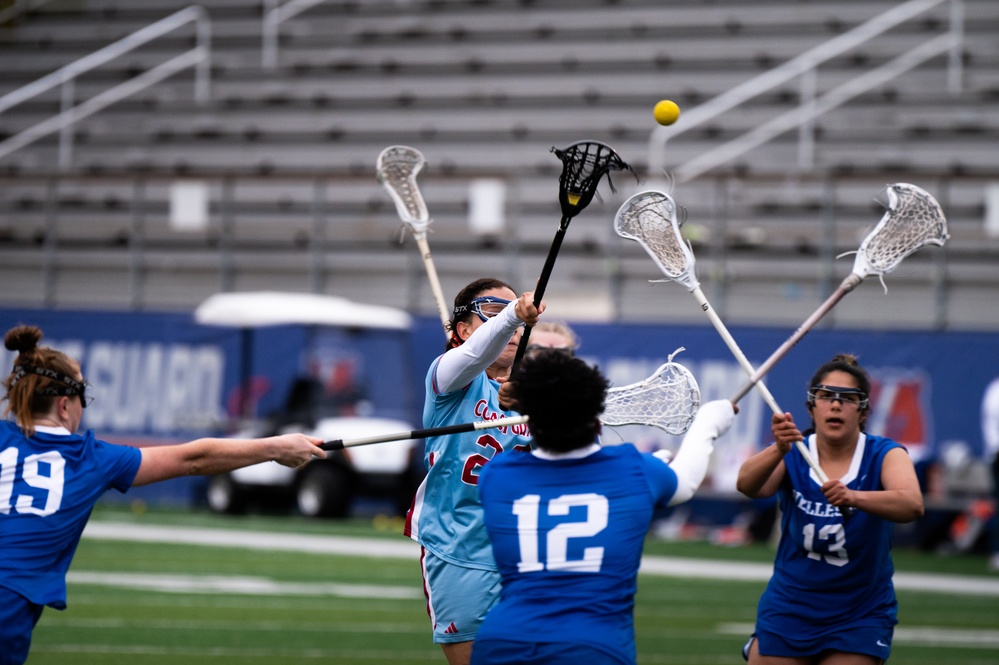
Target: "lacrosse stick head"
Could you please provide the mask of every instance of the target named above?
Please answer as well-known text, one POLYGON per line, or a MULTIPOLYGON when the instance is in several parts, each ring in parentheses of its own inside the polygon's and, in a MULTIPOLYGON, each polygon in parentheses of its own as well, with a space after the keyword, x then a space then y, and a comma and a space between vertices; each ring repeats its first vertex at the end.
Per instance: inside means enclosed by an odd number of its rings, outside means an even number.
POLYGON ((905 183, 897 183, 886 186, 887 209, 876 227, 865 237, 856 256, 853 273, 862 278, 870 274, 885 274, 895 269, 903 259, 922 247, 930 244, 943 246, 949 236, 945 216, 940 206, 933 196, 917 186, 905 183))
POLYGON ((701 396, 697 382, 688 369, 681 364, 673 362, 673 356, 683 349, 679 349, 650 377, 634 384, 608 390, 604 411, 599 420, 606 426, 643 425, 656 427, 672 435, 682 435, 688 430, 700 405, 701 396))
POLYGON ((376 169, 378 180, 385 188, 393 199, 400 219, 416 233, 425 232, 430 222, 428 210, 416 181, 416 177, 426 163, 424 156, 418 149, 397 144, 384 149, 377 158, 376 169))
POLYGON ((678 207, 672 197, 662 192, 651 190, 635 194, 622 204, 615 217, 615 230, 619 236, 637 241, 650 256, 667 278, 682 284, 692 291, 699 286, 695 273, 695 261, 692 251, 682 237, 677 215, 678 207))
MULTIPOLYGON (((616 170, 626 170, 636 175, 634 169, 622 160, 614 150, 605 144, 597 141, 580 141, 560 150, 553 147, 551 151, 563 162, 563 169, 559 181, 559 201, 563 218, 570 219, 583 210, 591 201, 598 185, 604 175, 616 170)), ((611 182, 611 191, 615 191, 611 182)))

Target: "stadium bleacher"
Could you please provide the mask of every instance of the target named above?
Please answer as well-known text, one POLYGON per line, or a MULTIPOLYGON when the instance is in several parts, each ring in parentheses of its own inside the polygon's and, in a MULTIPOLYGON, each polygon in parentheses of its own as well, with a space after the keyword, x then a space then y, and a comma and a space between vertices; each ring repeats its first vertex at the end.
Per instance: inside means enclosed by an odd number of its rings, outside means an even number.
MULTIPOLYGON (((218 289, 317 290, 433 315, 434 305, 412 242, 402 237, 394 209, 373 175, 380 149, 398 142, 420 148, 430 164, 419 180, 434 220, 430 242, 448 294, 481 273, 494 273, 524 286, 535 280, 557 224, 558 162, 548 149, 584 139, 604 140, 636 167, 643 183, 620 174, 572 224, 546 297, 570 318, 695 321, 703 319, 679 289, 657 289, 663 306, 649 307, 649 281, 660 276, 641 249, 614 236, 610 221, 624 198, 660 175, 647 172, 652 104, 669 96, 685 111, 898 5, 889 1, 815 2, 776 0, 761 3, 630 0, 330 0, 280 24, 277 68, 262 66, 263 4, 230 0, 201 2, 211 20, 211 82, 208 102, 195 100, 193 70, 187 69, 80 122, 74 129, 71 165, 60 168, 57 134, 0 158, 0 271, 7 304, 188 310, 218 289), (504 232, 478 236, 468 228, 469 183, 476 178, 500 179, 507 187, 504 232), (202 230, 179 230, 170 226, 169 201, 173 182, 201 180, 210 190, 210 223, 202 230)), ((814 165, 798 167, 798 131, 789 132, 674 190, 687 216, 703 287, 729 323, 797 324, 849 268, 834 257, 853 248, 881 215, 873 200, 887 182, 912 181, 935 194, 948 213, 952 238, 945 251, 922 250, 889 278, 890 300, 876 286, 862 290, 834 313, 837 324, 862 322, 875 305, 885 327, 999 329, 989 307, 999 289, 999 239, 984 226, 988 186, 999 181, 999 17, 991 0, 964 0, 961 92, 947 91, 947 56, 938 57, 816 119, 814 165)), ((54 0, 0 27, 1 96, 188 6, 168 0, 54 0)), ((948 29, 951 3, 945 3, 818 68, 817 88, 828 90, 948 29)), ((670 169, 800 104, 798 83, 772 89, 668 144, 670 169)), ((87 99, 193 46, 195 29, 191 24, 80 77, 74 88, 77 100, 87 99)), ((59 88, 0 113, 0 141, 59 111, 59 88)))

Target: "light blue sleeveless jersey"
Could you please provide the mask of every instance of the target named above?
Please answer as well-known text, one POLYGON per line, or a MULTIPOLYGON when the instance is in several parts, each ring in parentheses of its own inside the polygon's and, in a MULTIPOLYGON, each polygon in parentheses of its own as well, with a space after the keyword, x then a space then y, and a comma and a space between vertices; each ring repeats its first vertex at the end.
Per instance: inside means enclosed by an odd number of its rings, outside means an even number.
MULTIPOLYGON (((516 450, 529 451, 530 433, 526 424, 512 427, 496 428, 461 434, 427 438, 425 457, 428 472, 417 493, 406 521, 405 533, 443 560, 463 566, 488 570, 497 570, 484 524, 477 486, 479 474, 483 466, 501 452, 516 450)), ((467 387, 441 395, 433 381, 439 357, 431 366, 426 378, 426 396, 423 418, 424 428, 437 427, 520 415, 516 412, 501 410, 498 403, 499 383, 488 378, 485 372, 478 374, 467 387)))

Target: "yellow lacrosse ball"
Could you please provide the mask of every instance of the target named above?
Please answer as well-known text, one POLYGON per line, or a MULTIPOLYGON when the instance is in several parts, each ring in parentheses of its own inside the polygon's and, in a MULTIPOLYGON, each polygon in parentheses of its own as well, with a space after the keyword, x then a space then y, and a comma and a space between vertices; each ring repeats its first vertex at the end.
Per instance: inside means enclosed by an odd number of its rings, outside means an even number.
POLYGON ((680 114, 680 110, 677 104, 669 100, 661 100, 655 105, 653 113, 655 119, 658 124, 666 126, 673 124, 678 118, 680 114))

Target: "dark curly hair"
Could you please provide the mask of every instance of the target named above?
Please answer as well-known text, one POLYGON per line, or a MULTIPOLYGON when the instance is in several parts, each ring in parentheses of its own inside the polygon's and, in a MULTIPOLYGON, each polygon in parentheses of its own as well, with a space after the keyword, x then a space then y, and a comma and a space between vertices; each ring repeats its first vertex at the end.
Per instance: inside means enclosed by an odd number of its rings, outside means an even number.
POLYGON ((447 326, 447 330, 450 334, 445 350, 460 346, 463 340, 459 338, 456 332, 457 323, 461 321, 468 321, 473 314, 471 307, 471 301, 486 291, 503 288, 516 292, 509 284, 497 278, 492 277, 478 278, 466 286, 456 295, 450 321, 447 326))
POLYGON ((541 350, 523 362, 514 378, 519 410, 530 418, 530 427, 535 446, 549 452, 565 452, 581 448, 594 442, 600 431, 599 415, 603 413, 608 383, 599 371, 582 360, 557 350, 541 350))

